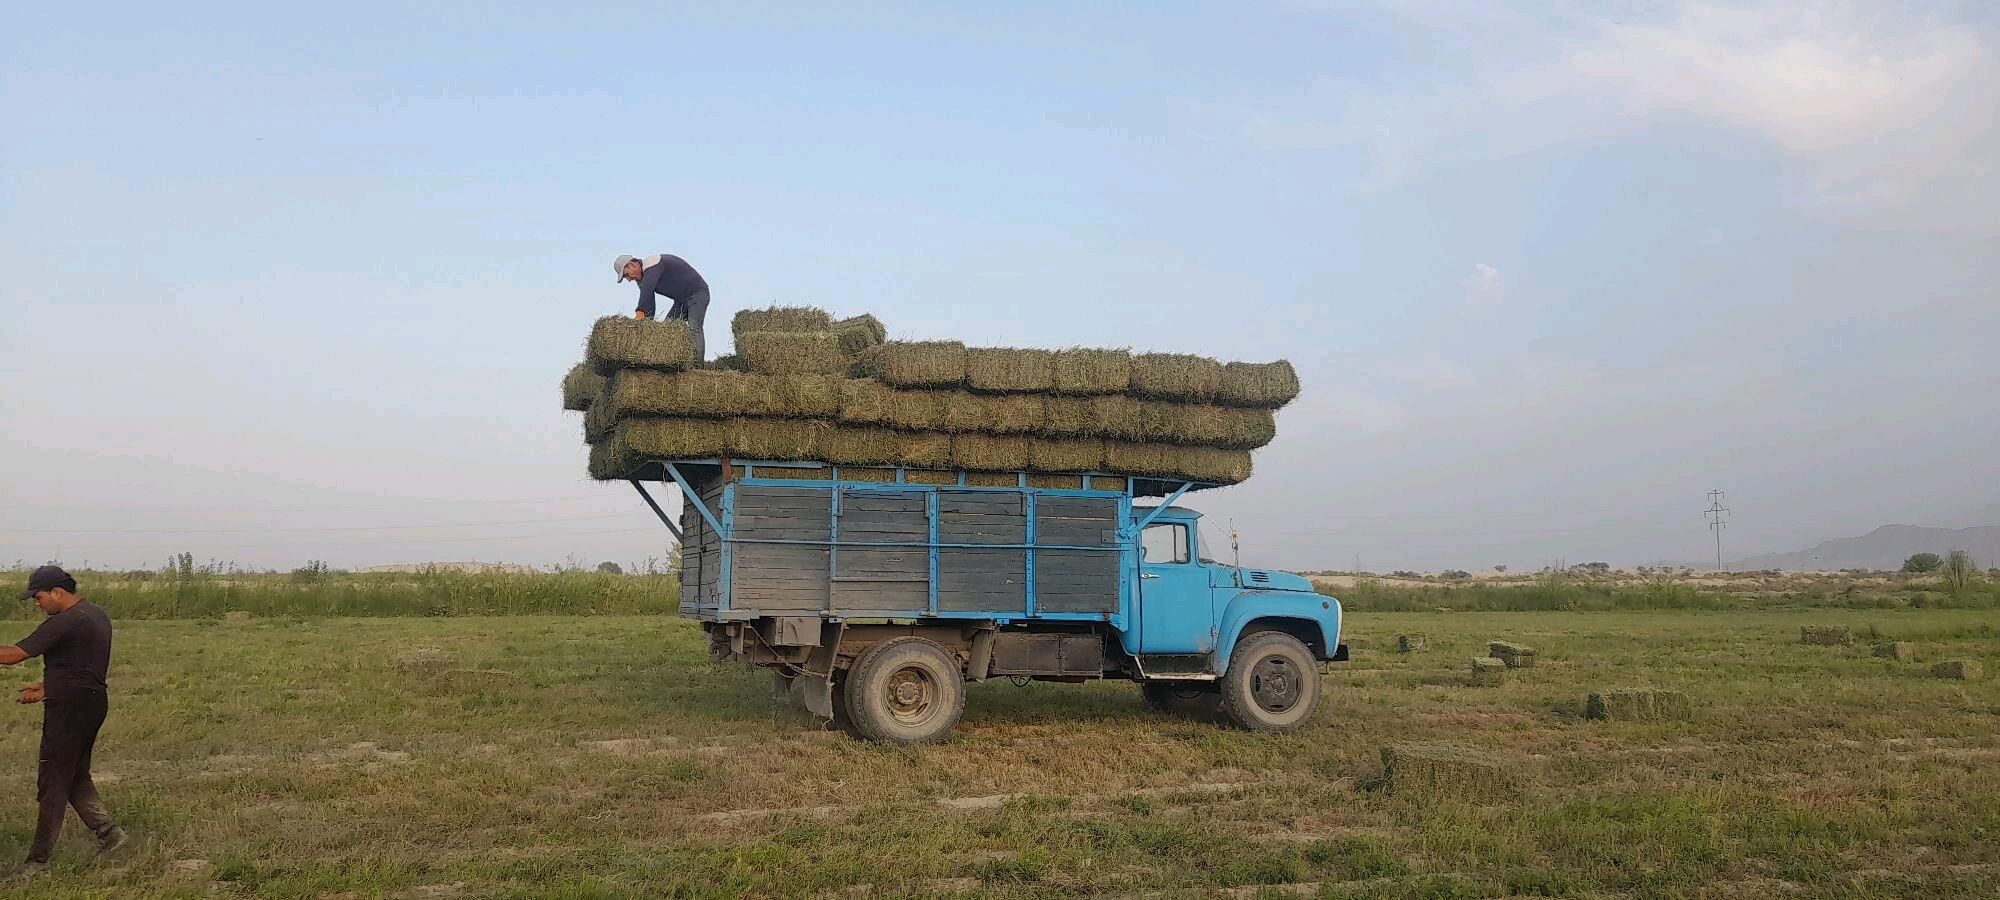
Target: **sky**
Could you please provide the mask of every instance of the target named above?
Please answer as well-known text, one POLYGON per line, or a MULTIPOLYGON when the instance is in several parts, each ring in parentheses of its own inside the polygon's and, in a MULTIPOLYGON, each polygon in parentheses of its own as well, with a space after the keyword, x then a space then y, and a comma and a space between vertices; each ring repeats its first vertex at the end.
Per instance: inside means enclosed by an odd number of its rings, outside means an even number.
POLYGON ((1951 527, 2000 523, 2000 258, 2000 13, 1982 3, 1570 3, 1325 2, 1110 4, 381 4, 363 1, 328 10, 249 4, 24 6, 0 43, 0 561, 155 568, 174 552, 251 568, 483 560, 542 565, 664 558, 670 539, 627 485, 588 482, 577 414, 559 411, 558 384, 596 316, 630 311, 635 294, 609 268, 618 253, 683 255, 712 283, 709 347, 725 346, 732 312, 779 302, 877 314, 895 337, 1009 346, 1113 346, 1295 363, 1305 385, 1247 483, 1186 501, 1241 534, 1244 562, 1304 569, 1524 569, 1597 559, 1623 565, 1713 557, 1706 492, 1727 490, 1726 556, 1794 550, 1892 522, 1951 527))

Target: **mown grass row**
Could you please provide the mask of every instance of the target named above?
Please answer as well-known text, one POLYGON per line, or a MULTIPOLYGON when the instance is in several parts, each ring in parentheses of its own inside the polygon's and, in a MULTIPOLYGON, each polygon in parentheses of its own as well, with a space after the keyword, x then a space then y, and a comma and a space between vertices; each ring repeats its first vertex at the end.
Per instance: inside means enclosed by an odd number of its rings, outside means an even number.
POLYGON ((1928 582, 1887 587, 1813 583, 1792 590, 1748 592, 1671 580, 1640 583, 1606 583, 1547 577, 1531 583, 1406 586, 1363 579, 1351 587, 1319 586, 1319 592, 1339 598, 1348 611, 1413 612, 1439 609, 1477 611, 1743 610, 1799 607, 1841 609, 1960 608, 1985 609, 2000 607, 2000 582, 1978 581, 1955 593, 1928 582))
MULTIPOLYGON (((215 618, 237 611, 261 617, 526 615, 531 614, 594 615, 675 614, 679 600, 678 582, 673 575, 623 576, 579 571, 548 574, 476 574, 443 570, 419 573, 331 573, 304 578, 294 575, 252 573, 192 574, 75 572, 82 595, 122 618, 147 619, 215 618)), ((38 615, 29 603, 6 604, 6 617, 23 619, 38 615)), ((25 584, 26 572, 0 572, 0 585, 25 584)))

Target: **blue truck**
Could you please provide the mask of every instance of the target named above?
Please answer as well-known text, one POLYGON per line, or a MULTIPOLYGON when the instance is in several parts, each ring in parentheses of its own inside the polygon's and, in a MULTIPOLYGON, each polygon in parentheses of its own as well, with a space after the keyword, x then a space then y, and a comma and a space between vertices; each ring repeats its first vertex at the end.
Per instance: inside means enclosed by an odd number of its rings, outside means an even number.
POLYGON ((773 669, 779 689, 859 737, 899 745, 948 737, 963 711, 967 685, 1001 677, 1068 682, 1115 678, 1136 681, 1150 706, 1175 714, 1215 713, 1245 729, 1274 732, 1296 731, 1314 716, 1324 664, 1347 659, 1339 603, 1297 575, 1218 562, 1209 556, 1234 552, 1233 540, 1206 540, 1199 513, 1173 504, 1204 484, 1107 475, 1011 475, 710 459, 647 461, 629 480, 682 546, 680 613, 702 624, 714 657, 773 669), (680 516, 670 516, 646 489, 647 482, 678 485, 684 501, 680 516))

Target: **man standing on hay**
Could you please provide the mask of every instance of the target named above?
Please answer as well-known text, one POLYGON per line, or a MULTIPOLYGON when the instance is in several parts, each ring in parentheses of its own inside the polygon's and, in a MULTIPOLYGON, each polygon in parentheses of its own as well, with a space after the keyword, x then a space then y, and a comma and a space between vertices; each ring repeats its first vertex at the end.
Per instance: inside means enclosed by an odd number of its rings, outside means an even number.
POLYGON ((682 258, 669 254, 658 254, 641 260, 630 255, 619 255, 613 266, 619 274, 619 283, 629 280, 639 283, 639 297, 634 318, 645 319, 661 318, 656 314, 655 295, 664 295, 674 302, 663 318, 687 321, 692 337, 696 363, 705 360, 704 321, 710 298, 709 286, 700 274, 682 258))
POLYGON ((108 713, 106 679, 112 644, 112 626, 105 611, 79 596, 74 578, 57 566, 36 568, 19 599, 32 602, 47 616, 39 627, 16 645, 0 647, 0 665, 12 666, 39 655, 45 658, 45 680, 22 689, 18 703, 45 703, 37 785, 39 819, 23 873, 31 875, 46 867, 70 805, 96 837, 100 855, 116 850, 128 843, 127 833, 113 823, 91 779, 90 767, 95 741, 108 713))

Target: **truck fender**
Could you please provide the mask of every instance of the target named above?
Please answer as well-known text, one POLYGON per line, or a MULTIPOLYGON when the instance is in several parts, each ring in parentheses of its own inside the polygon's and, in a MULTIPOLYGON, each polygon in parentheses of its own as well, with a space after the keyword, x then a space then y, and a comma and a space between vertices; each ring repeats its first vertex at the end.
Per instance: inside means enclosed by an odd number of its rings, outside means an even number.
POLYGON ((1321 659, 1333 657, 1340 638, 1341 605, 1333 597, 1301 592, 1248 590, 1239 592, 1226 603, 1220 620, 1216 658, 1216 671, 1219 676, 1227 671, 1230 652, 1245 632, 1255 625, 1255 630, 1282 630, 1294 633, 1313 647, 1321 659))

